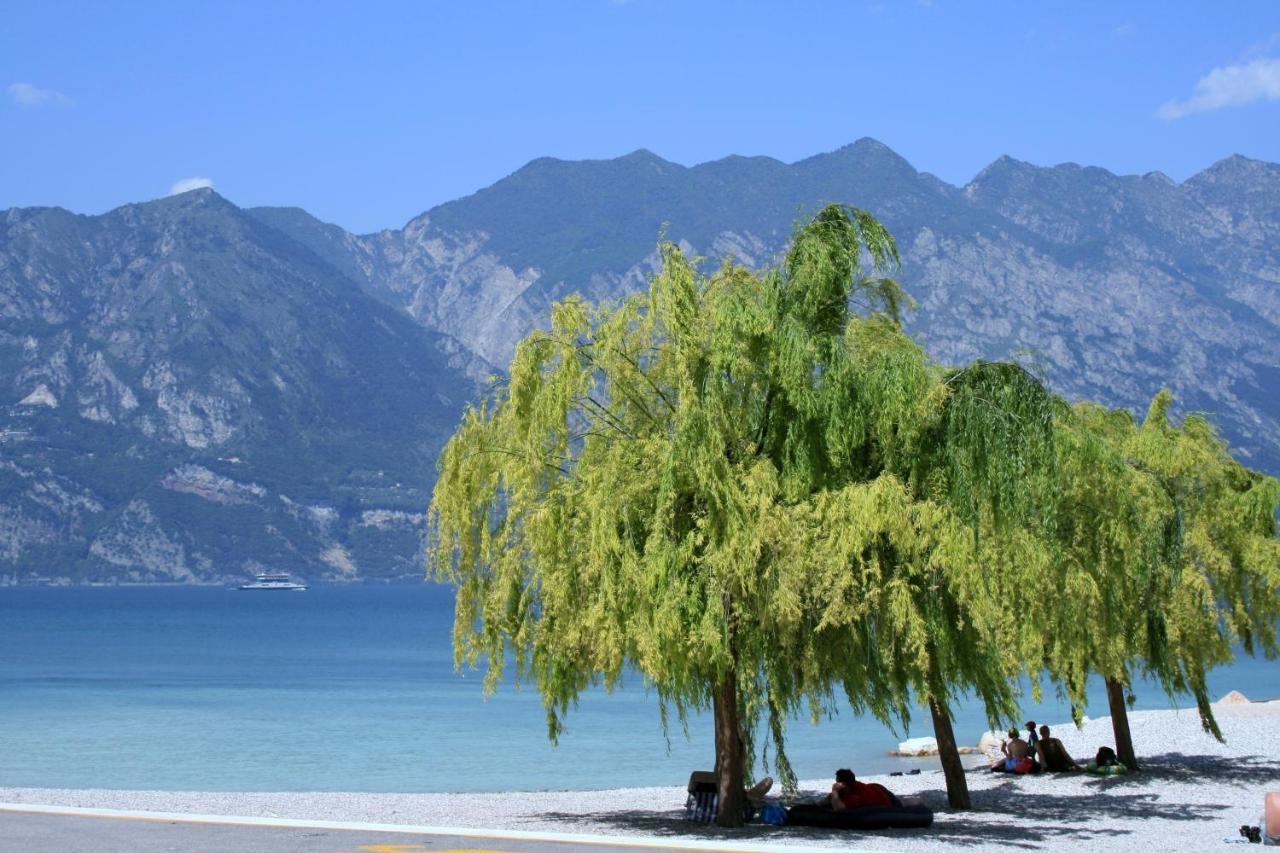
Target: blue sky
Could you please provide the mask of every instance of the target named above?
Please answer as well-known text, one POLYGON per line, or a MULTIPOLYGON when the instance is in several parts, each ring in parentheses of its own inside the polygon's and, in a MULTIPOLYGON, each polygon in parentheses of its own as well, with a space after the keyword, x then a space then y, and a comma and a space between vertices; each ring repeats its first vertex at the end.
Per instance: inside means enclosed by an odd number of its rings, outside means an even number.
POLYGON ((858 3, 580 0, 560 3, 10 3, 0 18, 0 208, 50 204, 90 213, 166 194, 183 179, 204 178, 238 205, 296 205, 359 232, 397 226, 431 206, 486 186, 536 157, 607 158, 644 147, 678 163, 692 164, 734 153, 770 155, 789 162, 872 135, 921 168, 960 185, 1002 153, 1043 165, 1072 161, 1129 173, 1159 169, 1180 180, 1232 153, 1280 162, 1280 3, 981 3, 947 0, 858 3))

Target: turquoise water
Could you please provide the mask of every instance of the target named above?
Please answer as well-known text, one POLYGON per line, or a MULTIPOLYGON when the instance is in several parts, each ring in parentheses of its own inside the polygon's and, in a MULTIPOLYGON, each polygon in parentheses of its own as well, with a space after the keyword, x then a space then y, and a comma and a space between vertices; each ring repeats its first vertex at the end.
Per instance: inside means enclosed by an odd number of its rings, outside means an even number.
MULTIPOLYGON (((482 697, 479 673, 455 673, 450 648, 452 594, 447 588, 425 586, 315 587, 305 593, 249 593, 207 588, 0 588, 0 786, 143 788, 210 790, 450 791, 580 789, 683 783, 691 769, 710 766, 713 753, 709 718, 694 719, 688 740, 674 728, 668 745, 662 734, 656 701, 636 679, 611 695, 596 692, 583 696, 558 747, 549 744, 537 691, 502 686, 488 701, 482 697)), ((930 764, 886 757, 900 737, 874 721, 845 714, 816 726, 797 720, 789 729, 789 753, 801 778, 825 778, 839 765, 870 773, 930 764)), ((1246 658, 1211 679, 1215 695, 1237 687, 1253 698, 1280 696, 1280 664, 1246 658)), ((961 708, 955 725, 960 741, 974 741, 986 727, 978 708, 961 708)), ((1026 715, 1046 722, 1069 719, 1067 708, 1050 702, 1026 709, 1026 715)), ((1169 707, 1164 694, 1148 687, 1138 691, 1138 708, 1169 707)), ((1100 686, 1088 711, 1095 717, 1108 713, 1100 686)), ((909 735, 933 734, 924 711, 909 735)))

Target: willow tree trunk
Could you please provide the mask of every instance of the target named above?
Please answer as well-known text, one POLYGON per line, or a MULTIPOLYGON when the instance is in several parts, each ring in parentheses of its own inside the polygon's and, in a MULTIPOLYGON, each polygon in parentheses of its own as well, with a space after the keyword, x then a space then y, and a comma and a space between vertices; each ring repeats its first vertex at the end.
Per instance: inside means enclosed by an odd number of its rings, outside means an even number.
POLYGON ((967 809, 972 808, 964 770, 958 750, 948 708, 931 695, 929 702, 939 754, 946 782, 949 805, 955 809, 967 809))
POLYGON ((722 827, 741 827, 744 823, 745 785, 745 748, 738 694, 736 629, 731 595, 725 591, 722 596, 722 605, 728 632, 729 665, 721 679, 713 688, 713 708, 716 756, 715 768, 718 779, 718 808, 715 822, 722 827))
POLYGON ((715 730, 716 770, 718 777, 718 808, 715 822, 722 827, 738 827, 743 825, 745 793, 745 747, 742 739, 736 680, 736 674, 729 671, 715 689, 713 695, 713 710, 715 730))
POLYGON ((1139 769, 1135 754, 1128 720, 1124 686, 1116 679, 1108 677, 1106 681, 1107 694, 1112 719, 1116 753, 1120 761, 1132 772, 1139 769))

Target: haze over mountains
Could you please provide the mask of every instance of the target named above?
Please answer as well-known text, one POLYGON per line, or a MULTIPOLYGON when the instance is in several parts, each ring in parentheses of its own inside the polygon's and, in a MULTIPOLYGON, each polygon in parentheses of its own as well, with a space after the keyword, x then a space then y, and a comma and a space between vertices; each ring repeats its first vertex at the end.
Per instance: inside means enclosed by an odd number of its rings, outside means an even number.
POLYGON ((1142 410, 1158 387, 1172 387, 1184 408, 1209 412, 1247 464, 1280 473, 1280 166, 1236 156, 1179 184, 1162 175, 1126 176, 1069 164, 1047 169, 1001 157, 961 189, 921 172, 878 142, 868 139, 791 165, 767 158, 732 157, 687 168, 642 150, 614 160, 577 162, 540 159, 472 196, 436 207, 398 229, 358 237, 291 207, 241 210, 207 189, 86 218, 58 209, 9 210, 0 224, 0 576, 45 575, 75 579, 226 580, 263 566, 331 578, 416 576, 418 544, 436 453, 466 402, 556 299, 577 290, 596 300, 642 288, 654 266, 659 231, 713 262, 729 254, 753 266, 768 265, 783 249, 795 221, 830 200, 867 208, 889 225, 903 253, 902 282, 921 304, 908 323, 941 362, 1016 356, 1037 365, 1057 391, 1142 410))

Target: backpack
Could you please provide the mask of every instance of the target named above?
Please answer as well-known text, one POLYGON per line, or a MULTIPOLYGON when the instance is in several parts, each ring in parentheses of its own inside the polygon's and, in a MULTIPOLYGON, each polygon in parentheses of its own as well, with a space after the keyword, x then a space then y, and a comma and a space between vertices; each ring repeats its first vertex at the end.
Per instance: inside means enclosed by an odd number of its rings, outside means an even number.
POLYGON ((784 825, 787 821, 787 809, 783 806, 776 804, 768 804, 761 807, 760 817, 761 821, 766 824, 777 825, 784 825))

